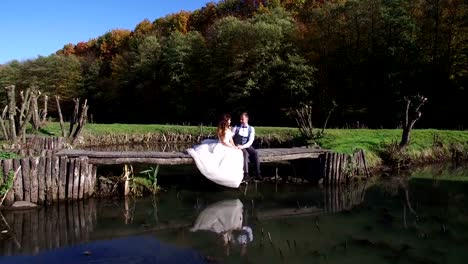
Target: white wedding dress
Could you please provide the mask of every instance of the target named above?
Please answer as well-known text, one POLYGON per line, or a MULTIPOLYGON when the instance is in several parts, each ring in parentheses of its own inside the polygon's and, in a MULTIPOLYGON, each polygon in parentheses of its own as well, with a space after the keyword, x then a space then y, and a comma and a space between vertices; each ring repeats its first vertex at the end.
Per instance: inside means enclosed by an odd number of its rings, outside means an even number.
MULTIPOLYGON (((217 140, 208 139, 201 142, 201 144, 187 150, 188 154, 190 154, 194 160, 197 167, 204 176, 215 183, 228 187, 234 188, 238 188, 243 178, 243 155, 241 150, 228 147, 217 140)), ((223 141, 228 144, 233 135, 232 130, 227 130, 223 141)))

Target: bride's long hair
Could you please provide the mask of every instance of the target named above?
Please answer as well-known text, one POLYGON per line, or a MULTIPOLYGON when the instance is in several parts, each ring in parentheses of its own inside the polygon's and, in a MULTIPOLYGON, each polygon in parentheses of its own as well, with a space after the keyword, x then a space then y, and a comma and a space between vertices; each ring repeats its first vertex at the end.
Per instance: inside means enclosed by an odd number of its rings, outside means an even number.
POLYGON ((226 132, 226 130, 230 128, 230 124, 231 116, 228 114, 224 114, 218 124, 217 133, 218 137, 220 140, 224 139, 226 132))

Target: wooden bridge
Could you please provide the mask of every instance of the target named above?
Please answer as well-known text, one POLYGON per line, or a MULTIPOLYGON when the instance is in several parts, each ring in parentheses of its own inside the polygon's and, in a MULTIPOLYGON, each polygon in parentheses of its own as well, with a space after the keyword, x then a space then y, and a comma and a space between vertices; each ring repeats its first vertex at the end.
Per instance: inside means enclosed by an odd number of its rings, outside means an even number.
MULTIPOLYGON (((107 164, 134 164, 138 163, 149 164, 172 165, 193 164, 194 162, 191 156, 184 152, 175 152, 135 151, 116 152, 110 151, 69 150, 64 149, 56 153, 57 156, 66 156, 70 158, 87 157, 90 164, 100 165, 107 164)), ((259 160, 263 163, 268 162, 276 162, 303 159, 314 159, 318 158, 323 154, 328 152, 328 150, 311 148, 272 148, 270 149, 258 149, 259 160)))
MULTIPOLYGON (((126 151, 122 152, 108 151, 74 150, 62 149, 49 155, 41 156, 32 156, 16 159, 0 160, 0 168, 4 176, 14 171, 15 175, 12 190, 5 195, 3 204, 7 206, 16 201, 26 201, 38 204, 51 203, 66 200, 78 200, 93 196, 97 180, 97 166, 102 165, 135 164, 151 164, 170 165, 193 164, 194 162, 191 156, 184 152, 126 151)), ((337 185, 347 182, 358 174, 370 177, 363 151, 358 151, 352 155, 340 153, 334 153, 328 150, 312 148, 273 148, 269 149, 258 149, 259 160, 263 163, 302 160, 313 160, 317 162, 297 162, 297 166, 305 166, 307 177, 313 176, 317 181, 322 178, 325 185, 337 185)), ((0 177, 0 184, 8 179, 0 177)))

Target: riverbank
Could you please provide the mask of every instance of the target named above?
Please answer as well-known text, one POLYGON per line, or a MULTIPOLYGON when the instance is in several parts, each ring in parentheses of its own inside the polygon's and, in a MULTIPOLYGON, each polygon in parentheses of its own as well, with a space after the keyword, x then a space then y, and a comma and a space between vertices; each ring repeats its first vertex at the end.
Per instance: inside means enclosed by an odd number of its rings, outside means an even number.
MULTIPOLYGON (((323 148, 342 153, 351 153, 357 149, 363 149, 366 153, 368 164, 370 168, 377 168, 386 163, 420 164, 448 160, 456 153, 463 158, 468 158, 468 131, 425 129, 415 129, 411 135, 411 143, 403 153, 395 147, 401 136, 401 129, 327 129, 324 137, 317 143, 323 148)), ((209 126, 161 125, 119 124, 87 124, 84 130, 82 142, 82 146, 94 146, 164 142, 171 143, 195 143, 204 138, 214 137, 216 128, 209 126)), ((282 146, 303 145, 304 143, 301 139, 299 130, 295 128, 281 127, 256 127, 257 143, 263 147, 276 146, 282 146)), ((60 135, 60 123, 52 122, 44 129, 56 135, 60 135)))

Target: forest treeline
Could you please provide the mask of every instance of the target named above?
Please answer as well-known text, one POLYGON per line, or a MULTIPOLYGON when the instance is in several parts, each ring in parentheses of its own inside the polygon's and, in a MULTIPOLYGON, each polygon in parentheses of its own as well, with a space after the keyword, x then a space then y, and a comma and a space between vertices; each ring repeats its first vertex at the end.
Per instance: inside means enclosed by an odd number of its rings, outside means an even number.
POLYGON ((404 96, 422 94, 429 99, 423 110, 419 127, 468 128, 468 2, 463 0, 225 0, 215 3, 210 3, 195 12, 181 12, 153 20, 144 20, 132 30, 112 30, 99 37, 75 44, 68 44, 54 54, 25 61, 13 61, 0 66, 0 87, 15 84, 18 90, 35 85, 45 93, 60 95, 64 103, 71 102, 73 97, 87 98, 90 106, 89 115, 94 122, 208 124, 223 112, 249 111, 255 124, 268 125, 292 125, 294 120, 287 115, 289 110, 302 104, 312 102, 318 127, 335 101, 338 106, 330 119, 331 126, 396 127, 400 125, 404 96))

